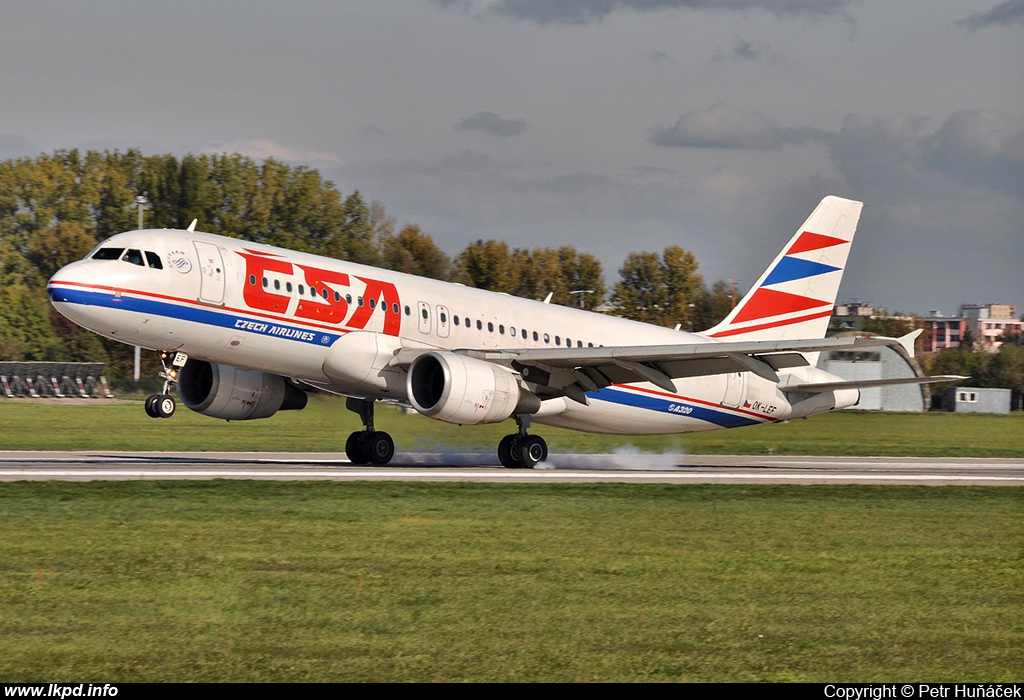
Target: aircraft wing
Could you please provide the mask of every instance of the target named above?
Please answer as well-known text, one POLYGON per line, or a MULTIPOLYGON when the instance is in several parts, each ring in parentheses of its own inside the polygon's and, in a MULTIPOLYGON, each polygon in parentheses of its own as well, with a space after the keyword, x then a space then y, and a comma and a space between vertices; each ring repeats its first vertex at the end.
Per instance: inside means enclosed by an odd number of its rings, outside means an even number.
POLYGON ((927 377, 912 377, 874 380, 856 380, 822 383, 808 383, 784 385, 779 387, 781 391, 789 393, 820 393, 845 389, 858 389, 897 385, 937 383, 962 380, 970 377, 957 375, 938 375, 927 377))
MULTIPOLYGON (((548 389, 545 393, 560 394, 586 404, 585 392, 599 390, 610 385, 649 382, 669 392, 676 391, 672 379, 748 371, 776 383, 780 381, 777 370, 789 367, 808 366, 804 353, 890 346, 900 346, 913 355, 913 341, 922 331, 918 330, 900 338, 874 337, 838 337, 821 339, 718 342, 673 345, 570 348, 538 348, 491 351, 469 349, 456 351, 471 357, 508 366, 520 373, 526 382, 548 389)), ((411 363, 423 350, 407 349, 398 352, 390 364, 399 366, 411 363)))

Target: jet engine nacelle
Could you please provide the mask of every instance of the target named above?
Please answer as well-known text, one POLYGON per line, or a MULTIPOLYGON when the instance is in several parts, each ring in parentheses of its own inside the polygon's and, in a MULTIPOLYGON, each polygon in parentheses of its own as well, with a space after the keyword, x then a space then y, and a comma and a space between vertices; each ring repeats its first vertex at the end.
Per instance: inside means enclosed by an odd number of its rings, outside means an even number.
POLYGON ((420 355, 409 368, 407 382, 407 395, 414 408, 422 414, 442 421, 464 425, 501 422, 514 414, 532 414, 540 409, 541 402, 537 396, 521 388, 515 375, 505 367, 451 352, 437 351, 420 355))
POLYGON ((189 409, 211 417, 229 420, 245 420, 271 417, 279 410, 298 410, 304 408, 307 402, 307 394, 288 383, 283 377, 258 371, 239 369, 229 365, 215 364, 190 358, 180 372, 178 380, 178 392, 183 402, 189 409))

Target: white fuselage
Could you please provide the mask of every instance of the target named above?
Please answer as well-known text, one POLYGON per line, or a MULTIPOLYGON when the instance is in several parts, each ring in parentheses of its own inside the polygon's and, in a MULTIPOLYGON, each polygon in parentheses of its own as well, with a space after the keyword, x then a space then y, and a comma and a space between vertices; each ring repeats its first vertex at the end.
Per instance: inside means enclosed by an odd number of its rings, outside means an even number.
MULTIPOLYGON (((419 348, 499 351, 504 349, 708 343, 708 337, 512 296, 208 234, 174 230, 148 230, 118 234, 100 246, 154 254, 161 267, 115 259, 87 259, 64 267, 49 282, 50 299, 61 313, 90 330, 122 342, 162 351, 181 350, 191 357, 292 378, 326 390, 359 397, 407 401, 401 372, 387 365, 398 350, 419 348)), ((674 393, 647 383, 612 386, 587 394, 588 406, 563 397, 545 400, 534 421, 583 431, 627 434, 679 433, 780 421, 841 408, 856 402, 855 391, 814 394, 794 403, 774 383, 747 371, 674 380, 674 393)), ((802 382, 837 379, 810 366, 780 370, 802 382)))

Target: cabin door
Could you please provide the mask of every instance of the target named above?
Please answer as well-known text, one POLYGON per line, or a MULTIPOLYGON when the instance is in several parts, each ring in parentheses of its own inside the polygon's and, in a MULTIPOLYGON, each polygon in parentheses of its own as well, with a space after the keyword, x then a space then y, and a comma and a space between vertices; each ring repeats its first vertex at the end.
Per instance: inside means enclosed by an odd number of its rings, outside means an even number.
POLYGON ((220 250, 218 246, 207 242, 193 241, 198 255, 201 274, 201 285, 199 299, 201 303, 220 306, 224 304, 225 290, 225 281, 224 266, 220 250))

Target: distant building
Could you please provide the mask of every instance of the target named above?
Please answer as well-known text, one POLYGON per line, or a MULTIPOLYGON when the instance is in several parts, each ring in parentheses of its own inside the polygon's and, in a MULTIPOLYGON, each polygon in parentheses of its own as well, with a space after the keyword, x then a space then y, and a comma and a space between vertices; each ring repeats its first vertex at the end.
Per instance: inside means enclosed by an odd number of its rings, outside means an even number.
POLYGON ((1018 333, 1024 332, 1024 321, 1017 319, 1017 310, 1014 305, 1002 304, 961 304, 957 316, 946 317, 934 310, 931 316, 918 319, 929 325, 931 330, 930 346, 924 348, 924 352, 936 352, 943 349, 959 347, 966 333, 970 333, 975 342, 982 344, 985 350, 995 352, 1002 343, 999 339, 1005 332, 1018 333))
MULTIPOLYGON (((847 380, 875 380, 922 376, 919 366, 900 349, 885 347, 866 351, 840 351, 822 352, 819 357, 817 367, 847 380)), ((852 408, 870 410, 909 411, 925 411, 928 407, 928 389, 923 385, 913 384, 909 385, 897 385, 862 389, 860 402, 852 408)))
POLYGON ((854 301, 836 305, 833 312, 833 316, 830 322, 830 332, 840 332, 854 330, 862 330, 865 322, 869 319, 888 316, 884 307, 877 307, 867 303, 854 301))
POLYGON ((953 387, 946 392, 944 399, 945 409, 954 412, 969 412, 1009 414, 1011 407, 1011 390, 999 388, 953 387))
POLYGON ((951 348, 958 348, 967 328, 967 321, 960 317, 944 317, 936 311, 933 311, 931 316, 917 319, 930 327, 930 332, 922 351, 932 353, 951 348))
POLYGON ((834 307, 834 316, 858 316, 862 317, 879 316, 886 316, 886 309, 882 307, 876 307, 870 304, 855 301, 837 305, 834 307))

